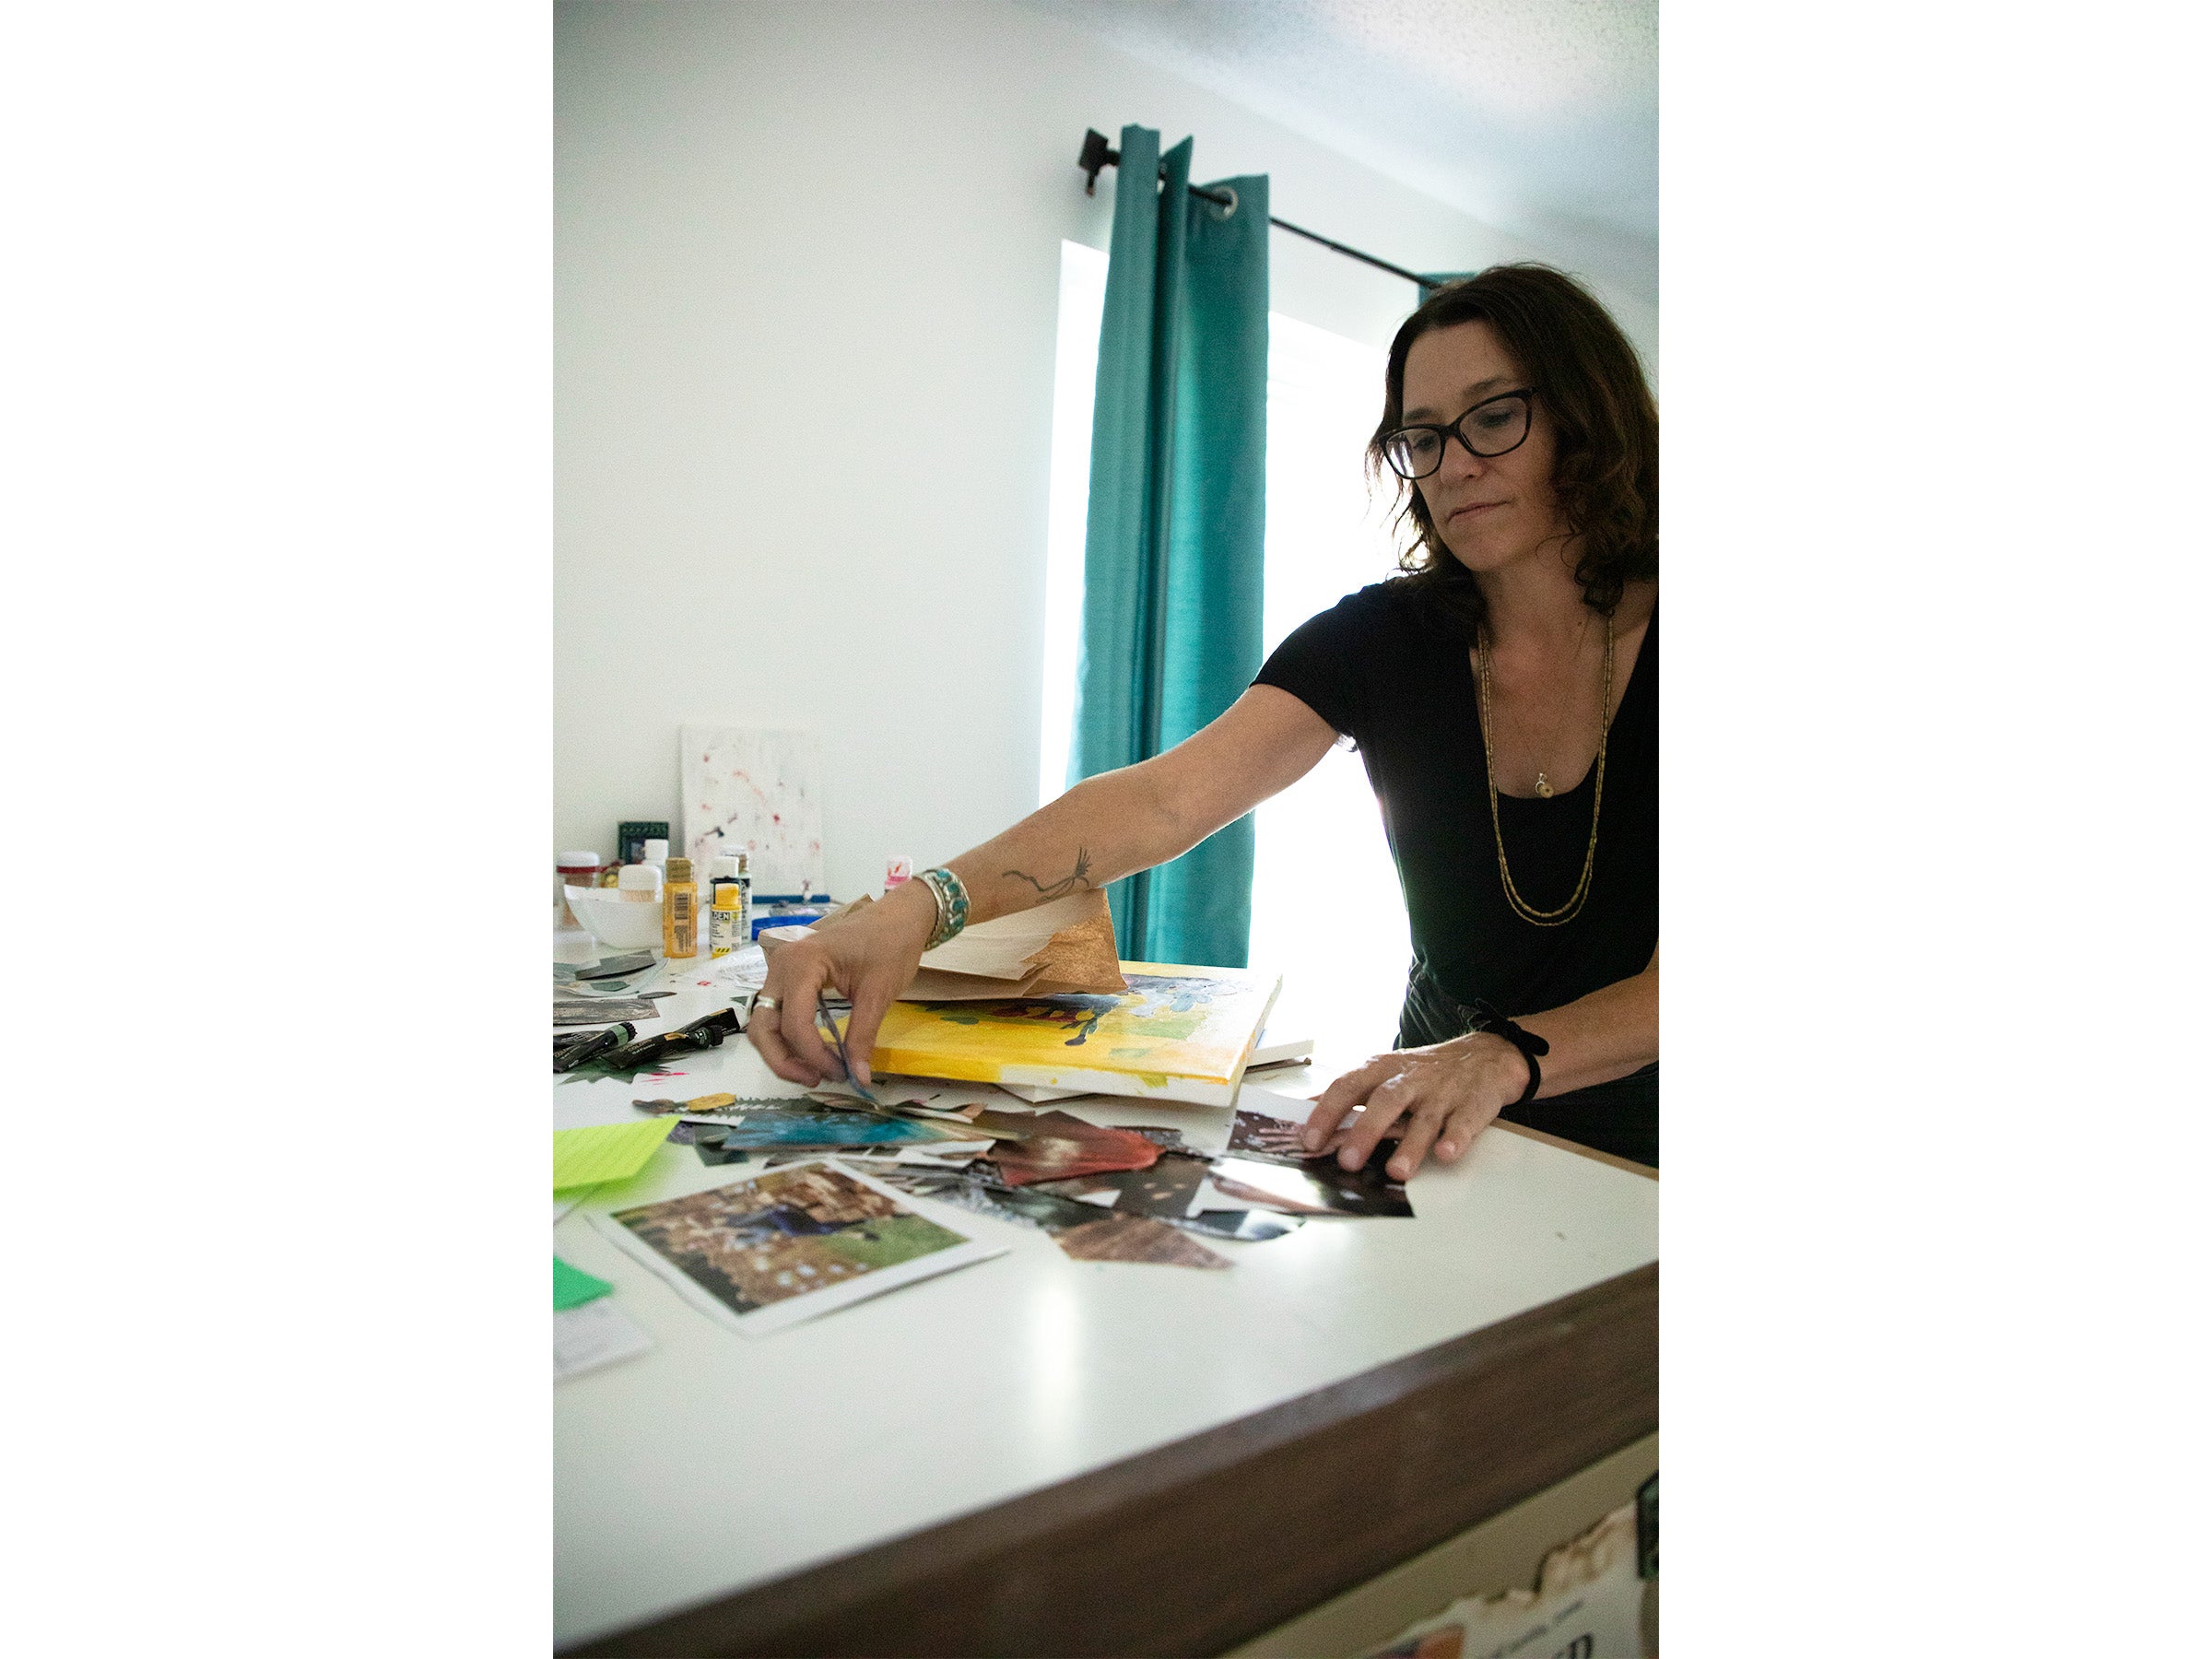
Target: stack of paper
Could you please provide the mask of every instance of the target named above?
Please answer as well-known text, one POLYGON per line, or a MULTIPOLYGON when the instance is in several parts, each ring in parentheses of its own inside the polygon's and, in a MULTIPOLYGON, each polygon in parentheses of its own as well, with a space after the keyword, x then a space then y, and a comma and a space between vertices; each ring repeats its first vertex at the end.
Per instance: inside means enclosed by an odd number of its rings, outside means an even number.
MULTIPOLYGON (((984 1000, 1119 992, 1126 988, 1120 968, 1110 911, 1102 890, 1072 894, 1023 912, 972 925, 922 958, 915 980, 900 995, 903 1001, 984 1000)), ((808 936, 812 928, 795 926, 764 931, 763 947, 771 949, 808 936)), ((861 910, 873 901, 863 897, 826 920, 861 910)))
POLYGON ((1279 977, 1232 970, 1143 963, 1122 963, 1129 989, 1118 994, 1078 994, 1018 1000, 900 1002, 887 1012, 871 1057, 872 1069, 923 1077, 1180 1100, 1217 1106, 1231 1105, 1281 982, 1279 977))

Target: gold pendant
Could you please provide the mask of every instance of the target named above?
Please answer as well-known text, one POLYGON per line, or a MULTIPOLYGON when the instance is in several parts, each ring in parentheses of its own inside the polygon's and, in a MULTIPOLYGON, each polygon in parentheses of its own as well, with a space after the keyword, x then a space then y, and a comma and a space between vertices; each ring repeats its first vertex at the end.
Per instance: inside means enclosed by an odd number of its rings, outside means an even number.
POLYGON ((1540 798, 1550 799, 1554 792, 1544 771, 1540 770, 1535 786, 1536 792, 1540 798))

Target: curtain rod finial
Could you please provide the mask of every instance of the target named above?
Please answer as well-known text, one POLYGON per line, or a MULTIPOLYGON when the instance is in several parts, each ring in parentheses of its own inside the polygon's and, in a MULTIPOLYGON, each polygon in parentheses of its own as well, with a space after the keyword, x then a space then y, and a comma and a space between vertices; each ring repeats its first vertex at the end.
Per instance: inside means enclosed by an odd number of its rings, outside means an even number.
POLYGON ((1096 179, 1100 171, 1106 166, 1119 165, 1120 154, 1111 147, 1105 135, 1094 129, 1087 129, 1077 166, 1087 174, 1086 195, 1095 194, 1096 179))

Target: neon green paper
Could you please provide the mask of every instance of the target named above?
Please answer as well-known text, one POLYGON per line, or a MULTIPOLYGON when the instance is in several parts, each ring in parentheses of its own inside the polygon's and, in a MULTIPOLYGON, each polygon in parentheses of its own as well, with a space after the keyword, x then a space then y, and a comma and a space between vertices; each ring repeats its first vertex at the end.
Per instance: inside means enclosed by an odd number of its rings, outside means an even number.
POLYGON ((573 1307, 610 1293, 613 1288, 610 1283, 574 1267, 556 1255, 553 1259, 554 1309, 559 1311, 573 1307))
POLYGON ((626 1123, 554 1131, 553 1187, 555 1191, 627 1179, 638 1172, 676 1125, 675 1116, 662 1116, 626 1123))

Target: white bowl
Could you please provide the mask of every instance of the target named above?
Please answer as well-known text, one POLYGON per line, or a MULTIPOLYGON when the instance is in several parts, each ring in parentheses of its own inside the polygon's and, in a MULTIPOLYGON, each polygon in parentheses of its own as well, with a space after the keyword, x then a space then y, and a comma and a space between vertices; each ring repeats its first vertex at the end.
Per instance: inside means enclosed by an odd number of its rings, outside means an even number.
POLYGON ((659 947, 663 943, 663 900, 640 901, 624 899, 617 889, 568 887, 565 890, 569 904, 580 923, 604 946, 621 951, 659 947))

